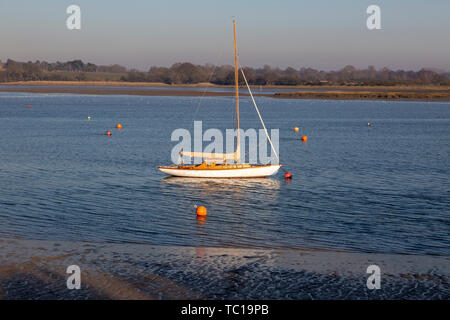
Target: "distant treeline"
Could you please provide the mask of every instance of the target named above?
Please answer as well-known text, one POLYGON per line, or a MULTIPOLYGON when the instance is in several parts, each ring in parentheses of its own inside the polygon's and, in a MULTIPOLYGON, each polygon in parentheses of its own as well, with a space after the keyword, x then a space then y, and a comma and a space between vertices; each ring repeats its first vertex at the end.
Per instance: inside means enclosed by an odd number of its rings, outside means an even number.
MULTIPOLYGON (((128 70, 124 67, 119 65, 101 66, 90 63, 84 63, 80 60, 50 63, 44 61, 28 62, 17 62, 9 59, 5 64, 0 63, 0 82, 40 80, 55 81, 80 81, 92 79, 91 74, 96 74, 95 80, 102 81, 112 81, 112 77, 107 74, 115 74, 117 80, 131 82, 159 82, 169 84, 193 84, 207 82, 219 85, 234 85, 234 67, 229 65, 215 66, 209 64, 203 65, 195 65, 191 63, 176 63, 170 67, 151 67, 148 72, 144 72, 136 70, 128 70)), ((347 66, 337 71, 321 71, 310 68, 302 68, 298 70, 290 67, 283 69, 265 66, 261 68, 244 67, 244 71, 248 81, 252 85, 340 85, 396 85, 400 84, 411 85, 450 85, 450 74, 437 72, 433 70, 425 69, 418 71, 392 70, 385 68, 376 70, 372 65, 365 69, 358 69, 352 66, 347 66)), ((239 84, 245 84, 240 74, 239 76, 239 84)))
MULTIPOLYGON (((50 63, 45 61, 27 62, 19 62, 9 59, 3 65, 0 60, 0 82, 25 81, 34 81, 38 80, 53 81, 81 81, 88 80, 88 75, 94 73, 116 74, 119 73, 125 74, 129 71, 124 67, 116 64, 108 66, 100 66, 90 63, 84 63, 80 60, 76 60, 65 62, 58 62, 50 63)), ((100 77, 95 77, 95 80, 104 81, 111 80, 105 74, 102 78, 101 74, 100 77)))
MULTIPOLYGON (((352 66, 347 66, 338 71, 320 71, 310 68, 302 68, 299 70, 289 67, 285 69, 275 68, 268 66, 261 68, 255 68, 245 67, 244 72, 250 85, 337 85, 384 85, 407 84, 450 84, 450 74, 440 74, 431 70, 409 71, 399 70, 395 71, 385 68, 378 70, 371 66, 366 69, 357 69, 352 66)), ((234 84, 234 68, 231 66, 223 66, 215 67, 211 65, 200 66, 189 63, 177 63, 169 68, 159 67, 151 67, 148 73, 138 72, 131 72, 122 80, 129 81, 138 81, 161 82, 169 84, 175 84, 209 82, 221 85, 230 85, 234 84)), ((241 74, 239 74, 239 84, 245 84, 241 74)))

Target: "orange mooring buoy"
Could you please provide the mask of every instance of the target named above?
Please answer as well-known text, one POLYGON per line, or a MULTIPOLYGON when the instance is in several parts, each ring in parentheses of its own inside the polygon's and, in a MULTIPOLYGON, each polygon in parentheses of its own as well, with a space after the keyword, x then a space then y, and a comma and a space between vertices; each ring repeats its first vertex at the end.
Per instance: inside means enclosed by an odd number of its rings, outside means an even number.
POLYGON ((299 132, 299 128, 298 127, 294 127, 294 132, 299 132))
POLYGON ((292 174, 290 172, 286 172, 284 176, 286 179, 291 179, 292 178, 292 174))
POLYGON ((111 136, 112 135, 111 131, 108 130, 106 133, 107 136, 111 136))
POLYGON ((306 142, 307 140, 307 136, 302 136, 301 139, 301 141, 306 142))
POLYGON ((203 206, 198 206, 196 212, 197 216, 200 216, 205 217, 207 214, 207 209, 203 206))
POLYGON ((31 105, 28 105, 28 108, 31 108, 31 105))
POLYGON ((122 125, 120 123, 116 125, 116 127, 119 131, 120 130, 122 129, 122 125))

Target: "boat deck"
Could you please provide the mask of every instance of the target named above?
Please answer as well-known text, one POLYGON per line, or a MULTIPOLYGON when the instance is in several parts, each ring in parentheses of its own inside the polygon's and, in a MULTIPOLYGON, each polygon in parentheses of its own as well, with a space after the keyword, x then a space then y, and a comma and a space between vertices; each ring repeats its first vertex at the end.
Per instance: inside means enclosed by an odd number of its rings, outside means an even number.
POLYGON ((271 166, 270 164, 266 165, 254 164, 242 163, 244 164, 222 164, 208 163, 204 162, 204 163, 196 165, 183 165, 161 166, 157 167, 160 168, 174 169, 187 170, 224 170, 241 169, 258 168, 271 166))

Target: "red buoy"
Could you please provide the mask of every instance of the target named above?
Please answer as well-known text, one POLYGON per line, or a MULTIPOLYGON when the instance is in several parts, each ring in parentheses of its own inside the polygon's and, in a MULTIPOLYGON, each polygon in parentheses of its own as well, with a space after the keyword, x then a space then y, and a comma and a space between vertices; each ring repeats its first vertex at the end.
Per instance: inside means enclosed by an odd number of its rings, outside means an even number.
POLYGON ((108 130, 106 133, 107 136, 111 136, 112 135, 111 131, 108 130))
POLYGON ((286 179, 291 179, 292 178, 292 174, 290 172, 286 172, 284 176, 286 179))
POLYGON ((28 105, 28 108, 31 108, 31 105, 28 105))

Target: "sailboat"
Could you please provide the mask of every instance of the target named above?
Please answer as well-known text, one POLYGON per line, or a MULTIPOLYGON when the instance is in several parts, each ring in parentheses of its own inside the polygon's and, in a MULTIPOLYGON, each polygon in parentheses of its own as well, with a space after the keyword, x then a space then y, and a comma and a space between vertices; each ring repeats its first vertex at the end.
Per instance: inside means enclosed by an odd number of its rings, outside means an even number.
POLYGON ((235 81, 236 107, 237 121, 237 138, 236 151, 232 153, 215 153, 191 152, 181 151, 179 156, 197 157, 205 160, 200 164, 175 164, 168 166, 158 166, 158 169, 165 174, 178 177, 203 178, 260 178, 269 176, 277 173, 282 164, 257 164, 241 163, 240 151, 239 116, 239 99, 238 76, 238 66, 239 66, 253 103, 263 127, 267 138, 274 153, 279 161, 279 158, 268 133, 242 68, 238 63, 236 39, 236 23, 233 19, 234 43, 235 81), (233 164, 228 162, 233 160, 233 164))

